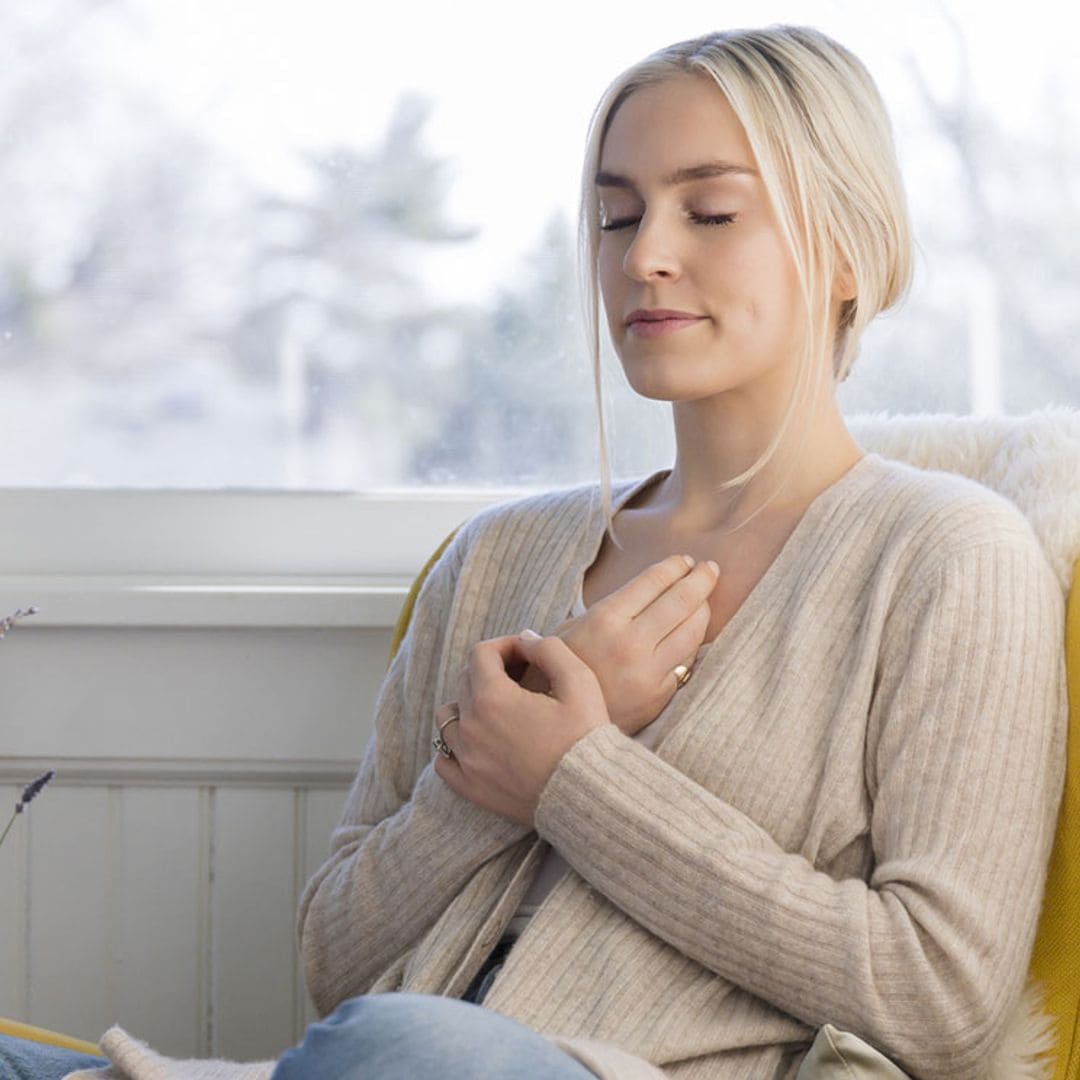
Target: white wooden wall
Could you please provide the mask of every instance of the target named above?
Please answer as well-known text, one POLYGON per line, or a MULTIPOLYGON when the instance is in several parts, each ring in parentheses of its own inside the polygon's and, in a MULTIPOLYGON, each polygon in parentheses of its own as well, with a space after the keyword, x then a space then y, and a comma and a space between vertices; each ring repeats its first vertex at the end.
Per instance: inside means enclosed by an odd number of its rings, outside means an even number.
POLYGON ((390 629, 385 614, 372 625, 340 628, 271 626, 66 626, 45 622, 20 624, 0 646, 0 829, 23 784, 49 766, 59 775, 17 823, 0 853, 0 1014, 95 1040, 114 1021, 172 1055, 223 1055, 239 1059, 271 1058, 296 1041, 311 1014, 296 960, 294 921, 299 890, 327 852, 328 837, 370 729, 372 707, 386 660, 390 629))

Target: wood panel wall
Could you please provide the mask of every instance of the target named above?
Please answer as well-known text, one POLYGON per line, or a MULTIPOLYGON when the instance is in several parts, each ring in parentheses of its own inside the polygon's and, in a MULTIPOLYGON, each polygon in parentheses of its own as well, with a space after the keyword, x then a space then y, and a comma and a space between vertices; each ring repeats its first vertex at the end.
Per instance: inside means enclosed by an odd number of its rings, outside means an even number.
POLYGON ((34 629, 22 625, 0 645, 0 813, 5 821, 22 785, 47 766, 57 768, 57 778, 17 822, 0 853, 0 1014, 95 1040, 114 1021, 168 1054, 256 1059, 275 1056, 296 1041, 312 1014, 295 954, 295 911, 302 886, 327 854, 329 837, 366 740, 389 639, 386 630, 34 629))

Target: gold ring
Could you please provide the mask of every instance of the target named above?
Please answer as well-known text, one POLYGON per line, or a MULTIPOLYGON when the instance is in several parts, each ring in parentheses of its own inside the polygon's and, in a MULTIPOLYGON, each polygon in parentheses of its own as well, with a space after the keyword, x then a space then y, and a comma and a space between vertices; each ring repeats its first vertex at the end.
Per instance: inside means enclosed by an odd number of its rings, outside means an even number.
POLYGON ((454 756, 452 750, 443 738, 441 732, 432 739, 432 747, 445 757, 450 758, 454 756))
POLYGON ((690 680, 692 669, 685 664, 679 664, 673 670, 677 685, 677 689, 682 687, 690 680))

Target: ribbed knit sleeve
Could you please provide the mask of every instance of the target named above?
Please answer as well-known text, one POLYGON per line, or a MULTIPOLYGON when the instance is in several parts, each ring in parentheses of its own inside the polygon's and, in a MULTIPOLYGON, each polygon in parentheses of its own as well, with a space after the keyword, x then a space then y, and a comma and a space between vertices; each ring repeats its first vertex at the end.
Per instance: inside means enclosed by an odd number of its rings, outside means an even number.
POLYGON ((457 577, 472 531, 466 526, 433 569, 418 598, 408 632, 384 682, 376 708, 374 730, 331 843, 331 856, 307 885, 299 907, 298 930, 308 989, 320 1013, 328 1012, 345 999, 365 992, 382 972, 421 938, 480 866, 531 831, 460 798, 434 772, 431 740, 439 663, 457 577))
MULTIPOLYGON (((835 879, 781 846, 750 818, 609 724, 591 732, 567 752, 542 792, 536 828, 587 882, 645 928, 708 969, 815 1028, 829 1022, 867 1039, 916 1077, 978 1077, 995 1046, 1024 981, 1062 785, 1065 713, 1061 595, 1034 541, 1026 542, 1010 523, 1005 535, 923 562, 898 589, 882 638, 867 733, 865 769, 873 865, 869 878, 835 879)), ((828 657, 823 656, 817 679, 836 677, 828 657)), ((797 777, 803 763, 794 754, 786 766, 797 777)), ((775 745, 778 758, 792 752, 786 744, 775 745)))

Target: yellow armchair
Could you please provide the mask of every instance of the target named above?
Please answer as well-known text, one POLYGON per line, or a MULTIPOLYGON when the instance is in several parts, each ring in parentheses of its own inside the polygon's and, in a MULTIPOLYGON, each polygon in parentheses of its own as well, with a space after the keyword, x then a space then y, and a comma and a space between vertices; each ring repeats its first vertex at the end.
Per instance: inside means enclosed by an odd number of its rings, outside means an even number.
POLYGON ((1065 787, 1030 971, 1032 976, 1044 989, 1046 1010, 1057 1023, 1057 1063, 1053 1080, 1077 1080, 1080 1076, 1080 565, 1078 561, 1074 570, 1067 608, 1066 643, 1069 699, 1069 722, 1065 787))
POLYGON ((101 1052, 97 1044, 31 1025, 12 1020, 0 1019, 0 1034, 7 1035, 29 1041, 42 1043, 87 1054, 100 1056, 101 1052))

